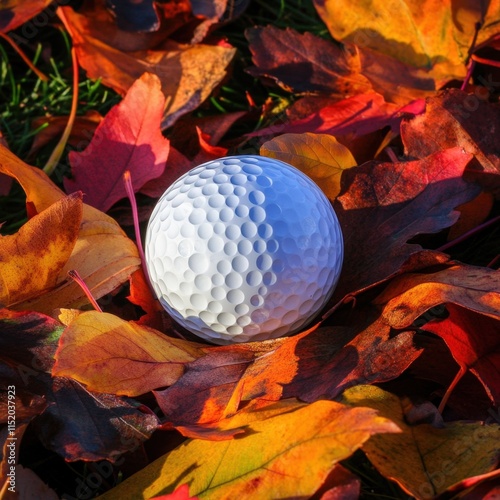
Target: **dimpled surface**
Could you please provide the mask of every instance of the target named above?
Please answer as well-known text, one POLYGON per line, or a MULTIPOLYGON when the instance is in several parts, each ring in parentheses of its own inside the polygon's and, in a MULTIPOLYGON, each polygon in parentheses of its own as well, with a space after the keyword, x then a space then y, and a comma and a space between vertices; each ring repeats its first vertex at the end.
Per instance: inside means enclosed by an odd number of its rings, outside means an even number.
POLYGON ((339 224, 330 202, 315 183, 298 170, 283 162, 265 157, 248 155, 222 158, 196 167, 176 181, 160 198, 150 218, 145 241, 146 264, 154 290, 163 306, 180 324, 198 336, 217 344, 224 344, 275 338, 294 333, 304 327, 328 301, 338 280, 343 260, 343 241, 339 224))

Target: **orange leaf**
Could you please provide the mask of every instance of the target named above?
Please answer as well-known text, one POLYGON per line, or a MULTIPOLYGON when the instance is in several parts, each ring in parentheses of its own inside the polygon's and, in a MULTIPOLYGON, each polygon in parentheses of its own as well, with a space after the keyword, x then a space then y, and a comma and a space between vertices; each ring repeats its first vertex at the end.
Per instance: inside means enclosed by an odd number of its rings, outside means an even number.
POLYGON ((173 339, 155 330, 126 321, 107 313, 89 311, 79 315, 63 332, 56 355, 56 362, 53 368, 53 375, 71 377, 86 384, 90 390, 132 396, 143 394, 155 388, 174 383, 184 373, 184 366, 202 354, 202 350, 197 344, 177 339, 173 339))
POLYGON ((332 136, 324 134, 303 133, 305 134, 283 134, 263 144, 261 148, 262 155, 281 160, 290 164, 302 171, 316 182, 332 202, 340 192, 340 180, 343 170, 355 166, 356 161, 350 151, 332 136))
POLYGON ((384 305, 383 316, 392 327, 397 329, 406 328, 429 309, 443 303, 452 303, 496 319, 500 310, 500 272, 486 268, 456 263, 441 271, 424 273, 409 273, 393 279, 383 292, 372 303, 384 305))
MULTIPOLYGON (((0 9, 1 20, 0 29, 1 33, 6 33, 17 28, 44 10, 48 5, 52 3, 52 0, 10 0, 7 2, 2 2, 0 9)), ((17 41, 21 37, 16 34, 13 38, 17 41)), ((20 39, 26 41, 28 40, 20 39)))
MULTIPOLYGON (((77 308, 89 302, 78 284, 67 280, 67 271, 76 268, 96 299, 112 291, 128 279, 131 274, 140 264, 137 248, 133 241, 129 239, 114 219, 94 208, 84 204, 82 220, 77 240, 70 257, 60 272, 57 281, 58 287, 15 307, 42 312, 49 314, 56 308, 73 307, 77 308)), ((59 189, 42 170, 28 165, 19 159, 4 146, 0 145, 0 171, 18 180, 26 193, 28 203, 34 206, 36 212, 41 212, 66 195, 59 189)))
POLYGON ((131 52, 126 52, 109 45, 100 39, 99 33, 89 34, 88 20, 85 16, 76 13, 69 7, 61 7, 58 11, 73 40, 79 63, 87 72, 88 78, 97 79, 101 78, 103 83, 123 95, 141 75, 147 72, 156 74, 161 80, 163 92, 166 98, 166 106, 164 116, 163 127, 169 127, 182 115, 197 108, 209 95, 225 76, 227 67, 235 54, 235 49, 220 46, 200 45, 183 45, 168 41, 166 50, 138 50, 131 52))
POLYGON ((30 298, 37 296, 57 285, 60 272, 70 257, 76 242, 82 216, 82 193, 75 193, 55 203, 27 222, 15 235, 0 237, 0 303, 3 307, 12 306, 30 298))

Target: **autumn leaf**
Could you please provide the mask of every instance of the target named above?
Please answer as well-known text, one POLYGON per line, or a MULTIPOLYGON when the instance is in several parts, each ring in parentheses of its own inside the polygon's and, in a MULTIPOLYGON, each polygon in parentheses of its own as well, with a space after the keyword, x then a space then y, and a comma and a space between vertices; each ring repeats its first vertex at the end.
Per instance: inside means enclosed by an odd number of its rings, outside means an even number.
POLYGON ((197 358, 203 352, 196 344, 168 337, 155 330, 126 321, 107 313, 88 311, 78 316, 64 331, 55 357, 56 361, 52 375, 72 377, 84 383, 91 390, 131 396, 145 393, 153 389, 174 383, 183 373, 185 364, 197 358))
POLYGON ((17 28, 38 14, 50 4, 52 0, 13 0, 4 3, 0 8, 0 30, 2 33, 6 33, 17 28))
POLYGON ((382 432, 397 433, 398 429, 390 420, 379 418, 373 410, 361 408, 351 408, 332 401, 321 401, 308 405, 290 400, 285 400, 260 409, 246 408, 220 424, 220 429, 246 428, 245 434, 237 439, 213 442, 200 440, 190 440, 171 452, 157 460, 103 496, 102 500, 114 498, 148 498, 171 492, 178 486, 188 482, 191 494, 202 498, 231 499, 239 497, 270 498, 308 497, 314 493, 337 462, 348 457, 372 435, 382 432), (302 466, 297 467, 298 460, 302 466))
POLYGON ((401 135, 405 148, 405 152, 408 156, 416 158, 423 158, 435 152, 452 147, 461 146, 465 151, 474 155, 474 159, 469 167, 481 170, 487 173, 500 174, 500 149, 496 138, 500 132, 500 116, 498 104, 489 103, 472 94, 456 89, 450 89, 426 100, 426 108, 424 113, 403 121, 401 125, 401 135))
POLYGON ((468 369, 481 381, 494 405, 500 403, 500 339, 499 314, 494 318, 475 313, 452 304, 447 304, 448 317, 444 319, 431 321, 425 325, 424 329, 437 335, 445 341, 453 356, 462 369, 454 381, 452 388, 468 369))
POLYGON ((386 477, 393 479, 409 494, 420 499, 432 498, 463 479, 488 472, 495 468, 498 458, 498 440, 499 426, 492 424, 456 422, 446 423, 443 428, 436 428, 429 424, 408 425, 405 421, 401 399, 375 386, 357 386, 344 391, 342 402, 354 406, 374 408, 382 416, 393 421, 403 432, 399 434, 374 436, 363 445, 363 449, 374 466, 386 477))
POLYGON ((469 184, 462 179, 463 172, 471 157, 459 148, 455 148, 436 153, 422 160, 397 163, 381 163, 373 161, 344 171, 342 178, 342 190, 334 205, 344 234, 345 256, 343 269, 335 295, 339 298, 385 279, 397 272, 408 258, 421 249, 420 245, 406 243, 417 234, 436 232, 453 224, 458 217, 455 207, 475 197, 479 190, 475 185, 469 184))
POLYGON ((28 221, 16 234, 0 237, 0 303, 3 307, 15 305, 33 297, 37 296, 58 285, 61 270, 68 260, 74 248, 78 234, 82 215, 82 193, 75 193, 55 203, 45 210, 28 221))
POLYGON ((33 423, 42 442, 47 448, 55 451, 69 461, 85 460, 90 461, 104 460, 114 461, 125 452, 136 449, 143 441, 147 440, 158 426, 158 418, 152 413, 144 413, 140 410, 138 402, 110 394, 92 392, 77 382, 69 379, 56 377, 48 394, 53 404, 33 423))
MULTIPOLYGON (((3 309, 0 313, 0 373, 4 381, 16 387, 16 416, 21 423, 24 413, 46 447, 55 451, 68 460, 115 460, 120 454, 135 448, 143 441, 149 438, 158 425, 157 416, 140 411, 138 402, 115 395, 91 392, 76 381, 63 378, 53 378, 50 374, 63 327, 58 321, 39 313, 29 312, 16 312, 3 309), (3 366, 14 368, 9 372, 4 371, 3 366)), ((2 403, 2 393, 0 393, 0 408, 2 403)))
POLYGON ((390 380, 398 376, 419 356, 420 352, 412 343, 412 333, 404 332, 390 340, 390 326, 375 317, 373 310, 365 310, 347 327, 311 329, 291 338, 208 349, 206 355, 186 365, 186 372, 174 385, 162 391, 154 391, 160 408, 176 428, 216 422, 232 411, 240 402, 260 398, 271 400, 294 397, 310 402, 326 397, 333 398, 340 394, 345 388, 357 383, 376 383, 390 380))
MULTIPOLYGON (((115 220, 91 206, 84 204, 82 220, 75 245, 69 258, 57 277, 58 286, 54 289, 17 305, 16 307, 50 313, 55 309, 63 307, 79 307, 89 302, 79 285, 67 280, 67 271, 76 269, 92 291, 93 296, 97 299, 110 292, 127 280, 132 273, 140 264, 137 248, 120 227, 115 220)), ((0 145, 0 171, 17 179, 26 193, 29 212, 40 213, 65 196, 64 192, 59 189, 42 170, 27 165, 7 149, 0 145)))
POLYGON ((334 94, 342 96, 350 96, 371 91, 371 84, 360 72, 360 66, 359 59, 355 53, 350 53, 331 42, 318 37, 308 32, 301 34, 290 28, 281 30, 273 26, 248 28, 245 33, 249 43, 253 61, 256 66, 246 69, 251 75, 270 78, 287 90, 298 92, 310 92, 334 94))
POLYGON ((235 49, 227 46, 195 45, 183 45, 169 40, 162 50, 135 50, 131 52, 119 50, 95 37, 98 33, 89 34, 86 17, 75 12, 69 7, 61 7, 58 11, 73 40, 79 63, 86 71, 89 78, 96 79, 101 78, 103 83, 112 88, 121 95, 125 95, 134 82, 145 72, 156 74, 161 82, 161 87, 166 99, 162 128, 170 126, 182 115, 197 108, 211 93, 224 77, 229 64, 235 54, 235 49))
POLYGON ((340 190, 340 178, 343 170, 356 165, 356 161, 349 150, 330 135, 305 133, 307 134, 283 134, 263 144, 260 151, 261 155, 281 160, 297 168, 307 175, 316 182, 328 198, 333 202, 340 190))
POLYGON ((160 127, 164 106, 164 98, 160 88, 160 81, 154 74, 145 73, 131 86, 123 100, 108 112, 104 119, 98 126, 88 147, 83 152, 71 152, 69 156, 73 177, 64 181, 66 192, 84 191, 86 203, 105 212, 115 203, 127 195, 123 180, 123 174, 127 169, 130 173, 134 191, 138 191, 146 182, 161 176, 164 170, 169 150, 169 141, 161 135, 160 127))
POLYGON ((410 273, 394 278, 379 296, 374 299, 373 304, 384 304, 383 318, 394 328, 406 328, 429 309, 443 303, 451 303, 497 319, 500 308, 500 271, 477 266, 472 266, 453 262, 444 269, 432 272, 410 273))
POLYGON ((495 28, 491 23, 499 17, 499 6, 495 3, 490 4, 484 13, 480 4, 472 6, 463 2, 452 6, 450 1, 443 2, 434 0, 418 1, 413 0, 382 2, 363 2, 353 5, 349 2, 330 1, 322 2, 316 0, 314 3, 319 14, 336 40, 353 43, 362 49, 366 47, 402 62, 408 66, 426 70, 438 83, 465 76, 468 50, 475 34, 476 23, 481 22, 483 29, 479 30, 476 43, 480 44, 495 34, 495 28), (398 17, 393 15, 398 11, 398 17))

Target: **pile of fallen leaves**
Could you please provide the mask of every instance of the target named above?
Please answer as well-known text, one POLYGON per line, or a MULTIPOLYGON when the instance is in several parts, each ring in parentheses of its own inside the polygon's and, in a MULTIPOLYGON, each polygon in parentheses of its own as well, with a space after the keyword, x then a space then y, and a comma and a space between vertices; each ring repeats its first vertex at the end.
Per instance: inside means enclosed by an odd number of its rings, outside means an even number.
POLYGON ((312 2, 334 40, 271 26, 248 27, 245 34, 254 64, 244 70, 265 84, 277 86, 294 96, 293 104, 277 115, 269 101, 256 105, 248 88, 248 110, 201 117, 192 114, 230 75, 238 51, 220 34, 222 28, 242 15, 249 2, 205 1, 79 2, 78 9, 60 0, 9 1, 0 11, 2 38, 23 51, 23 27, 51 23, 67 31, 72 39, 76 80, 81 70, 124 96, 107 114, 78 115, 77 80, 71 117, 43 117, 48 126, 36 138, 30 155, 61 134, 74 147, 67 159, 56 151, 45 172, 68 160, 72 174, 58 187, 42 169, 26 164, 4 145, 0 146, 1 187, 6 194, 13 177, 26 193, 28 220, 17 233, 0 238, 0 391, 2 459, 0 469, 3 498, 153 498, 270 498, 354 499, 360 496, 361 479, 345 467, 347 458, 362 451, 379 474, 397 483, 407 495, 420 499, 494 499, 500 494, 499 444, 500 440, 500 288, 498 232, 482 250, 482 266, 453 260, 447 252, 479 233, 498 231, 500 179, 500 73, 500 3, 434 1, 312 2), (202 162, 222 156, 255 152, 291 163, 314 179, 329 197, 339 218, 345 239, 345 261, 336 294, 316 324, 291 338, 220 347, 212 346, 188 336, 166 316, 148 288, 136 243, 122 229, 131 226, 123 177, 129 171, 134 190, 142 198, 138 216, 144 223, 158 198, 176 177, 202 162), (48 486, 30 457, 40 456, 40 448, 75 467, 60 466, 67 478, 48 486), (67 275, 76 270, 104 311, 93 310, 82 287, 67 275), (247 134, 230 134, 236 125, 248 127, 247 134), (83 136, 92 137, 88 145, 77 147, 83 136))

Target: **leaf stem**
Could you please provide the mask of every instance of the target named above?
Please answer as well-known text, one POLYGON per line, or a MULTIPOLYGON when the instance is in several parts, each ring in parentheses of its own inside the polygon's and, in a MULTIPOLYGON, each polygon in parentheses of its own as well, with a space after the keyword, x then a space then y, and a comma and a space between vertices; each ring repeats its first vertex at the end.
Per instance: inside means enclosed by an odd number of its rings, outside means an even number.
POLYGON ((52 153, 43 169, 46 174, 50 176, 54 171, 62 155, 72 130, 76 115, 78 103, 79 86, 78 63, 75 50, 73 47, 71 53, 72 57, 73 75, 73 94, 71 110, 65 129, 58 143, 52 152, 52 153))
POLYGON ((454 389, 460 380, 465 374, 467 370, 466 366, 461 366, 457 374, 451 383, 442 399, 438 408, 438 413, 442 414, 444 409, 451 394, 454 389))
POLYGON ((44 81, 48 81, 49 79, 45 74, 36 68, 36 67, 24 52, 7 34, 0 32, 0 37, 10 44, 11 46, 28 66, 38 77, 39 79, 44 81))
POLYGON ((93 296, 90 290, 84 281, 76 270, 68 270, 68 276, 72 279, 78 284, 85 294, 89 301, 97 312, 103 312, 101 308, 93 296))
POLYGON ((123 179, 126 191, 131 205, 136 243, 141 261, 144 272, 145 279, 150 289, 152 290, 151 284, 147 270, 144 251, 143 248, 140 230, 138 214, 137 204, 133 187, 130 171, 126 170, 123 175, 123 179))
POLYGON ((464 241, 475 234, 491 226, 500 221, 500 216, 497 216, 479 225, 456 238, 450 241, 435 250, 443 252, 448 249, 464 241))

